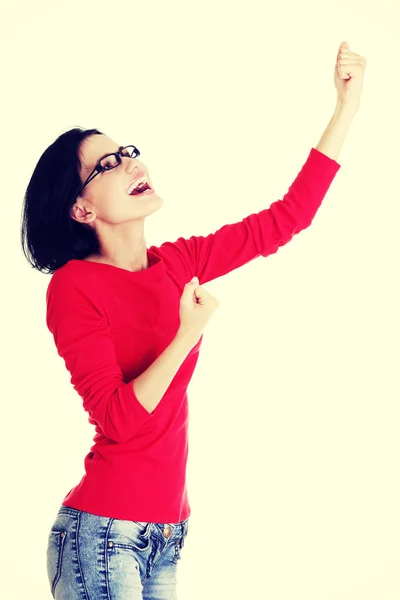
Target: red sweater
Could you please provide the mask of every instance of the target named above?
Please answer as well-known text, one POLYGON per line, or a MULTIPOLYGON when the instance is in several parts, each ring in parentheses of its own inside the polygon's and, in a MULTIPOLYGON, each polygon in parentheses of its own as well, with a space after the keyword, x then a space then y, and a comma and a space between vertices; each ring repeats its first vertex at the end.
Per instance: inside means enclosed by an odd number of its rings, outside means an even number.
POLYGON ((274 254, 296 234, 310 225, 340 166, 337 162, 312 148, 304 165, 282 200, 275 201, 266 209, 246 217, 238 223, 226 225, 205 237, 201 236, 164 243, 159 247, 152 246, 147 250, 150 266, 143 271, 133 272, 110 265, 80 260, 71 260, 52 275, 47 291, 47 326, 53 335, 57 349, 71 375, 71 382, 81 398, 90 423, 95 426, 94 442, 84 460, 84 474, 81 480, 65 497, 62 504, 98 515, 120 519, 151 522, 176 523, 187 518, 191 513, 186 486, 186 470, 188 451, 188 399, 186 391, 198 360, 202 337, 190 351, 155 410, 151 414, 141 405, 133 390, 132 381, 148 368, 172 341, 179 327, 179 303, 185 284, 197 275, 201 285, 228 273, 258 257, 274 254))

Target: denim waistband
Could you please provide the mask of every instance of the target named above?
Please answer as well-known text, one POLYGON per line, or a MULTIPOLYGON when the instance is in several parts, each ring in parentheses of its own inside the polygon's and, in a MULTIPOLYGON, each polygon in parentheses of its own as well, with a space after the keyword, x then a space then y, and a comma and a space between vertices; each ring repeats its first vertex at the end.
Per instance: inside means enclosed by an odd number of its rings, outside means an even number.
MULTIPOLYGON (((152 522, 152 524, 157 526, 163 531, 165 527, 169 527, 173 530, 176 528, 182 527, 183 530, 186 530, 189 518, 177 523, 168 523, 152 522)), ((82 510, 62 505, 59 510, 57 514, 69 514, 73 516, 77 515, 79 513, 83 513, 88 511, 82 511, 82 510)), ((131 520, 131 522, 135 523, 144 527, 148 525, 149 522, 142 522, 131 520)), ((93 517, 99 516, 99 518, 110 518, 106 517, 97 515, 90 513, 93 517)), ((121 520, 116 518, 112 518, 116 520, 121 520)))

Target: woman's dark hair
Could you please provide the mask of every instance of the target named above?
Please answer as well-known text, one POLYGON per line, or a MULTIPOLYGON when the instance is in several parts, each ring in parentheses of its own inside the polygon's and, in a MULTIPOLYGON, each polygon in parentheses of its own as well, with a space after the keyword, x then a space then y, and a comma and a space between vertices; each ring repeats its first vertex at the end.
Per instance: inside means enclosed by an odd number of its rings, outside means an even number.
POLYGON ((79 171, 81 166, 80 153, 81 142, 93 134, 104 135, 100 130, 76 127, 62 134, 44 151, 37 164, 30 179, 25 195, 22 210, 21 240, 23 253, 33 268, 45 273, 53 273, 71 259, 80 259, 99 251, 99 243, 95 231, 87 225, 78 223, 70 216, 70 211, 77 198, 76 194, 81 182, 79 171))

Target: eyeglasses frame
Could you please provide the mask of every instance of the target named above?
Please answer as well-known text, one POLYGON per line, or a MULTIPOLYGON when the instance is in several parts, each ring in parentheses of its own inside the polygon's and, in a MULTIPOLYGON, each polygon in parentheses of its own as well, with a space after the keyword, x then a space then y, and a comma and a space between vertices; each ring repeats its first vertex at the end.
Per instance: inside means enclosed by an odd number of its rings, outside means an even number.
POLYGON ((80 187, 76 195, 78 197, 86 185, 96 177, 96 176, 104 171, 108 171, 113 169, 120 165, 122 161, 122 158, 136 158, 140 155, 140 151, 136 146, 132 145, 128 145, 120 148, 117 152, 108 154, 102 157, 98 162, 93 170, 85 181, 80 187), (116 156, 117 163, 114 167, 106 168, 101 166, 100 162, 109 157, 110 156, 116 156), (122 153, 126 148, 135 148, 135 156, 123 156, 122 153))

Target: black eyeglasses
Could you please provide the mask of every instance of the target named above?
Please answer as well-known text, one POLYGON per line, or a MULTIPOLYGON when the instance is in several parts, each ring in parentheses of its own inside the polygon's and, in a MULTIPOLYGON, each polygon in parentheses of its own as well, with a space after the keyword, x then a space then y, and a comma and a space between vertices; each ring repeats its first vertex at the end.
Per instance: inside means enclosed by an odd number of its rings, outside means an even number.
POLYGON ((76 195, 78 196, 86 185, 99 174, 104 171, 108 171, 118 166, 122 162, 120 157, 126 157, 135 158, 141 154, 138 148, 133 145, 129 145, 124 147, 120 147, 119 151, 114 153, 109 154, 101 158, 97 164, 92 172, 86 180, 80 187, 76 195))

